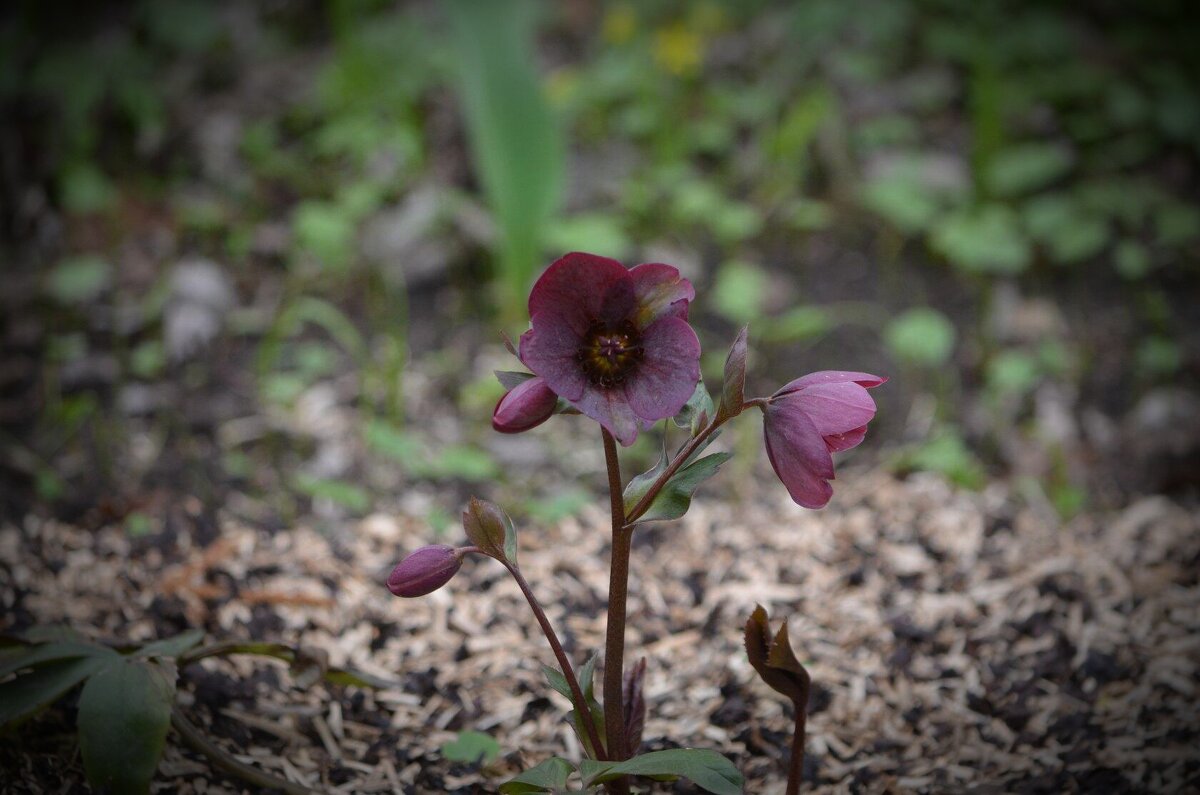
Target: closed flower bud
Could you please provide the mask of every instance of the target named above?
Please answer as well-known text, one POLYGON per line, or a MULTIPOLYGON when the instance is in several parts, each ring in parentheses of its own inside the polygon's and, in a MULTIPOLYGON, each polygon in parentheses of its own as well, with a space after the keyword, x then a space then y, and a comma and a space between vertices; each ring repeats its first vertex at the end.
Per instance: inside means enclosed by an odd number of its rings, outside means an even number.
POLYGON ((393 570, 387 581, 387 587, 395 596, 408 598, 422 596, 438 589, 451 580, 461 567, 463 555, 461 551, 447 545, 431 545, 416 550, 401 561, 393 570))
POLYGON ((540 425, 553 415, 559 398, 546 384, 541 377, 533 377, 516 386, 505 394, 498 403, 493 414, 493 428, 502 433, 519 433, 540 425))

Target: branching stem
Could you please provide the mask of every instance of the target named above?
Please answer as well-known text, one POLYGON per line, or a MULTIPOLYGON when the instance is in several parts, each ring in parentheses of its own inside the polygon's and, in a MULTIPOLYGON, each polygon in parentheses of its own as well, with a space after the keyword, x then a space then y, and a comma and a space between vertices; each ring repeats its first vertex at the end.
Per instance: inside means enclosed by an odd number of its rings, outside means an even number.
POLYGON ((600 740, 595 721, 571 664, 549 620, 529 585, 517 566, 508 561, 502 561, 519 586, 551 647, 571 691, 575 707, 598 759, 607 762, 606 746, 600 740))

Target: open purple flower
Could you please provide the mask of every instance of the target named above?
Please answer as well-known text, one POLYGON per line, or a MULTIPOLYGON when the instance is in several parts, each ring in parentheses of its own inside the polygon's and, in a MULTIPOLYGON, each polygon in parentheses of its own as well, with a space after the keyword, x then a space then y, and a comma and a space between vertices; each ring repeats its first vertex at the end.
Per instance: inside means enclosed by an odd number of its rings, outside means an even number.
POLYGON ((859 372, 823 371, 804 376, 789 383, 769 398, 764 408, 764 434, 768 455, 774 469, 796 503, 807 508, 824 508, 832 495, 832 486, 827 482, 835 477, 832 453, 850 449, 862 442, 869 422, 876 414, 876 405, 866 390, 886 382, 887 378, 859 372))
POLYGON ((520 337, 520 360, 542 379, 546 387, 607 429, 625 447, 633 443, 641 425, 677 415, 692 394, 699 379, 700 344, 687 320, 688 304, 694 297, 693 285, 672 266, 657 263, 643 264, 630 269, 611 259, 579 252, 567 254, 552 264, 535 284, 528 301, 532 328, 520 337))

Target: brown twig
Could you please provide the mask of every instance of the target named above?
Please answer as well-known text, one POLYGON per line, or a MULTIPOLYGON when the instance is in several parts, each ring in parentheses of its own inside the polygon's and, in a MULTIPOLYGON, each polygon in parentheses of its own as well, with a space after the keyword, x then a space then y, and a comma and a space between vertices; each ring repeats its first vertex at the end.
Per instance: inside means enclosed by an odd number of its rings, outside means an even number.
POLYGON ((293 795, 314 795, 317 791, 296 783, 277 777, 259 769, 241 762, 225 751, 207 737, 193 724, 187 719, 179 709, 174 708, 171 715, 171 724, 187 746, 207 757, 217 766, 238 777, 260 788, 277 789, 293 795))

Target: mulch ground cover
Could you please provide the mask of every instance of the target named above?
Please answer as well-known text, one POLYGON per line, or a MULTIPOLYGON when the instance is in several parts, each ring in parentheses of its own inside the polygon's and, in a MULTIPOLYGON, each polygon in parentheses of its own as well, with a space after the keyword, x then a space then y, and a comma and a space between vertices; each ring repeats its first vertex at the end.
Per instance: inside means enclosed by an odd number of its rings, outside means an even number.
MULTIPOLYGON (((747 776, 747 793, 782 793, 791 709, 756 679, 741 649, 741 626, 756 603, 765 604, 775 622, 787 616, 794 645, 815 680, 810 709, 806 788, 814 792, 1179 792, 1200 790, 1200 578, 1200 529, 1193 509, 1160 497, 1144 497, 1118 512, 1082 515, 1063 525, 1051 511, 996 484, 981 492, 958 491, 937 478, 858 471, 844 474, 832 507, 817 513, 794 508, 776 485, 733 502, 699 502, 682 522, 641 527, 635 539, 628 653, 647 657, 645 751, 681 745, 714 748, 730 756, 747 776)), ((383 512, 318 530, 303 526, 273 532, 221 511, 215 528, 201 528, 203 510, 186 499, 161 506, 164 521, 148 536, 132 537, 118 525, 85 527, 32 518, 0 528, 0 630, 58 621, 100 638, 146 639, 202 626, 211 639, 279 640, 324 651, 333 662, 395 681, 390 688, 294 687, 284 666, 256 658, 208 659, 181 671, 181 693, 187 716, 229 753, 278 776, 325 792, 466 793, 494 791, 506 777, 551 755, 578 757, 580 746, 562 718, 568 705, 543 682, 538 665, 553 661, 514 584, 496 563, 474 558, 448 587, 420 600, 396 600, 382 587, 387 572, 403 552, 434 540, 423 517, 428 497, 414 491, 383 512), (447 762, 439 748, 468 728, 497 738, 502 755, 483 767, 447 762)), ((520 536, 523 568, 577 664, 603 645, 608 517, 597 507, 551 527, 526 527, 520 536)), ((5 792, 71 792, 84 788, 69 699, 0 745, 5 792)), ((157 792, 201 793, 250 791, 173 740, 159 769, 157 792)), ((653 791, 694 791, 682 782, 653 791)))

